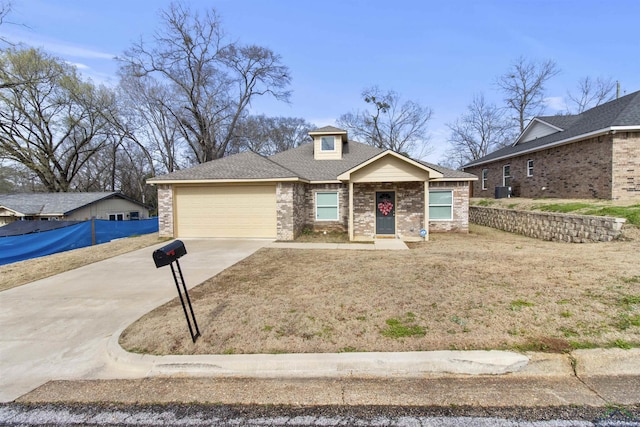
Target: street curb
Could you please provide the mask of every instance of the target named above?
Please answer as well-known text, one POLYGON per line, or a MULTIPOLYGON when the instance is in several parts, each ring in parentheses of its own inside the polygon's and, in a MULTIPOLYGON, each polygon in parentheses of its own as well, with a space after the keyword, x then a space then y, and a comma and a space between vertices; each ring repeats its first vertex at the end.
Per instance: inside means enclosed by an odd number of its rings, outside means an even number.
POLYGON ((119 344, 120 330, 109 339, 107 346, 107 353, 111 361, 131 372, 135 372, 143 376, 188 375, 230 377, 281 378, 336 378, 351 377, 404 378, 419 378, 432 374, 499 375, 521 371, 527 367, 530 359, 526 355, 504 351, 437 351, 415 352, 319 353, 275 354, 208 355, 160 356, 146 355, 127 352, 119 344))

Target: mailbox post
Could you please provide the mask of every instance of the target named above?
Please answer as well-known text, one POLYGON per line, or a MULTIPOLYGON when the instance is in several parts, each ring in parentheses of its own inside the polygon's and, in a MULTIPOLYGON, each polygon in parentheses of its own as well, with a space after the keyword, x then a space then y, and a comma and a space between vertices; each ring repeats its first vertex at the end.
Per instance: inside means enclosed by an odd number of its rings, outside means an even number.
POLYGON ((174 280, 187 322, 193 343, 195 343, 200 333, 184 279, 178 259, 187 253, 183 241, 176 240, 153 252, 153 259, 157 269, 163 266, 170 265, 174 280), (176 264, 179 275, 177 275, 173 264, 176 264), (184 292, 184 298, 183 296, 180 287, 181 282, 184 292), (189 311, 187 311, 187 305, 188 303, 189 311), (187 304, 184 303, 186 298, 187 304))

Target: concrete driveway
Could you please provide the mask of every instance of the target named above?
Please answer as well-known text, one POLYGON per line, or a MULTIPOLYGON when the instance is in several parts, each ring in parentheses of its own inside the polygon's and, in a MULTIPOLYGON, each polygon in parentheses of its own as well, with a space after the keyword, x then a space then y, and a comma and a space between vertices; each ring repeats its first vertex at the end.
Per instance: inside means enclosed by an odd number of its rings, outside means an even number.
MULTIPOLYGON (((106 351, 109 337, 156 307, 178 296, 169 267, 156 269, 152 259, 152 252, 165 244, 159 244, 9 290, 0 293, 0 402, 9 402, 50 380, 127 377, 127 373, 111 365, 106 351)), ((180 261, 186 284, 190 288, 213 276, 270 243, 266 240, 206 240, 184 239, 187 253, 180 261)), ((189 331, 185 322, 185 335, 189 331)))

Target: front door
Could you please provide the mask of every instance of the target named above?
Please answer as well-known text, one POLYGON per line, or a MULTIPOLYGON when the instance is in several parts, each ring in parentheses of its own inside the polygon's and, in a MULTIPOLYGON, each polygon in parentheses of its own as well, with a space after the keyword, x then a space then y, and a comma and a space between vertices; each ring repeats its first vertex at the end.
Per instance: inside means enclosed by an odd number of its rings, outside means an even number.
POLYGON ((387 234, 391 235, 395 235, 395 192, 376 192, 376 234, 381 235, 387 234))

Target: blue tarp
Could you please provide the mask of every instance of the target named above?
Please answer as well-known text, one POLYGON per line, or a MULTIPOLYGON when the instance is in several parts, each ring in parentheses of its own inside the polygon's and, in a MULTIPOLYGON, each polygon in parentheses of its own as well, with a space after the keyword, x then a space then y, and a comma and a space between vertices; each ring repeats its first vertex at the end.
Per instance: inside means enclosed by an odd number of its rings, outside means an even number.
MULTIPOLYGON (((2 265, 88 246, 92 245, 92 231, 91 220, 79 224, 55 230, 16 236, 0 237, 0 265, 2 265)), ((132 221, 117 221, 95 220, 95 238, 96 244, 105 243, 114 239, 158 232, 158 218, 153 218, 148 220, 132 221)))

